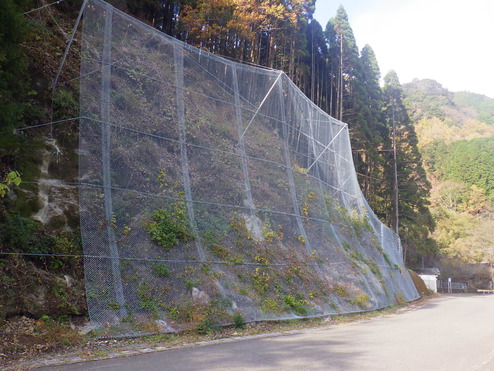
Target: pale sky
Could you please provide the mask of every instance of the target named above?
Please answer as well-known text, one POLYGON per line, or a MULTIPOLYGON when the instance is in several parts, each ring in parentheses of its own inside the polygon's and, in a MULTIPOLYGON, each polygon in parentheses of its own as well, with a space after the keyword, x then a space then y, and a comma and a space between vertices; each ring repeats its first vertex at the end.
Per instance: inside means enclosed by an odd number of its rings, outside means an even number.
POLYGON ((451 91, 467 91, 486 95, 494 99, 494 0, 488 0, 317 0, 314 18, 325 28, 329 19, 335 16, 340 3, 346 9, 359 49, 369 43, 375 53, 383 77, 391 69, 396 71, 401 83, 411 82, 414 78, 432 78, 451 91))

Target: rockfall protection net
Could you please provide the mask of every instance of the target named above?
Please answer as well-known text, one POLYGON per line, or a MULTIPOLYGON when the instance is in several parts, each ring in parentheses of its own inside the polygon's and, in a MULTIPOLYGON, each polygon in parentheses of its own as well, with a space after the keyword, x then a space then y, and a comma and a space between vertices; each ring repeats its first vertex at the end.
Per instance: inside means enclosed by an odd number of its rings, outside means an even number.
POLYGON ((232 323, 236 314, 246 321, 304 317, 376 309, 393 304, 398 300, 414 300, 418 294, 402 261, 399 237, 376 218, 360 192, 354 168, 347 125, 329 116, 312 103, 283 72, 236 63, 182 43, 130 17, 99 0, 89 0, 84 15, 80 93, 81 113, 80 136, 80 207, 88 306, 91 321, 101 324, 127 324, 131 331, 139 331, 139 323, 154 320, 165 330, 178 330, 206 323, 232 323))

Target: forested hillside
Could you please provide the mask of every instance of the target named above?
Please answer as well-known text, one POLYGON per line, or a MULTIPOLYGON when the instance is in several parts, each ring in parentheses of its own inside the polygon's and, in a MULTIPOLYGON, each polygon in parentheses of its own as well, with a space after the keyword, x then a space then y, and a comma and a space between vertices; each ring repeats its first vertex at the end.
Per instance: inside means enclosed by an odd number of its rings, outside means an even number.
POLYGON ((456 104, 463 107, 468 107, 473 109, 476 115, 477 120, 485 123, 490 125, 494 125, 494 100, 490 98, 483 95, 473 93, 465 92, 456 92, 453 99, 456 104))
MULTIPOLYGON (((432 80, 423 80, 402 86, 396 73, 391 71, 382 77, 377 58, 369 44, 359 48, 343 6, 325 26, 312 19, 316 1, 228 0, 207 1, 195 0, 112 0, 112 5, 170 35, 205 50, 245 63, 283 70, 311 100, 328 113, 349 125, 356 169, 363 192, 378 217, 401 235, 407 265, 421 266, 423 261, 433 262, 438 252, 437 240, 442 250, 465 251, 473 243, 486 246, 474 237, 492 222, 492 178, 487 175, 492 167, 492 141, 484 138, 493 137, 492 100, 476 94, 448 92, 432 80), (458 159, 467 172, 458 167, 444 168, 458 159), (454 234, 447 232, 447 222, 458 227, 454 234), (422 164, 422 155, 429 173, 428 178, 422 164), (478 148, 486 148, 483 155, 478 153, 478 148), (428 203, 432 202, 434 218, 428 203), (431 199, 431 182, 434 187, 431 199)), ((60 276, 71 274, 82 280, 81 260, 73 256, 79 254, 77 198, 77 169, 78 109, 80 46, 80 28, 72 33, 82 1, 24 1, 0 0, 0 97, 2 108, 0 115, 0 175, 2 183, 7 186, 7 173, 18 171, 23 181, 19 186, 8 184, 10 191, 2 200, 0 211, 2 251, 66 255, 54 260, 48 257, 32 256, 19 262, 2 256, 2 273, 11 279, 31 268, 33 280, 21 284, 1 286, 13 297, 17 287, 35 284, 41 275, 37 266, 60 276), (72 44, 54 90, 52 85, 63 57, 66 45, 72 40, 72 44)), ((47 301, 64 314, 82 313, 83 305, 70 301, 74 287, 63 286, 63 290, 50 291, 47 301)), ((9 308, 13 312, 28 310, 24 307, 9 308)), ((39 315, 44 308, 31 309, 39 315)))
POLYGON ((418 80, 405 85, 406 100, 416 123, 416 128, 419 140, 419 147, 423 155, 428 176, 433 186, 431 194, 431 210, 437 225, 433 237, 438 243, 443 260, 454 260, 458 263, 492 263, 494 256, 494 238, 492 232, 494 225, 494 128, 492 122, 494 115, 492 109, 494 100, 484 96, 466 92, 452 93, 433 80, 418 80))

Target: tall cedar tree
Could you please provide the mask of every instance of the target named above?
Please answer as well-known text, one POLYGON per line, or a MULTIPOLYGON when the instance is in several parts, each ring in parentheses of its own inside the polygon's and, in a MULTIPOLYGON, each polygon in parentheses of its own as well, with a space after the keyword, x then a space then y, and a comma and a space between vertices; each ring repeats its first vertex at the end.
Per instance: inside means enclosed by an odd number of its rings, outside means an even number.
POLYGON ((383 100, 382 93, 379 85, 380 73, 375 55, 371 47, 366 45, 360 54, 344 8, 339 6, 336 17, 330 20, 326 28, 326 35, 329 46, 329 77, 333 84, 330 94, 330 112, 349 125, 356 170, 359 176, 359 182, 364 194, 379 217, 385 221, 389 219, 389 212, 384 201, 390 197, 389 186, 391 179, 386 172, 388 158, 381 152, 389 147, 389 135, 382 112, 383 100))
POLYGON ((437 252, 437 248, 434 242, 429 236, 434 229, 435 225, 433 218, 428 208, 429 204, 428 200, 431 186, 426 177, 426 173, 422 165, 422 159, 418 147, 418 139, 414 128, 410 120, 403 101, 403 91, 397 75, 394 71, 390 71, 385 77, 383 90, 386 102, 385 113, 389 128, 395 125, 396 129, 397 164, 399 196, 399 233, 402 237, 405 259, 408 265, 417 267, 422 263, 422 259, 433 258, 437 252))
POLYGON ((356 153, 354 157, 358 159, 357 166, 361 173, 360 182, 365 196, 376 214, 383 220, 389 222, 392 182, 393 178, 389 172, 390 164, 388 151, 391 147, 390 134, 386 124, 383 110, 384 102, 384 97, 379 84, 380 77, 380 70, 373 50, 369 45, 365 45, 361 52, 360 57, 363 95, 359 101, 360 116, 369 129, 369 136, 366 141, 364 149, 356 153))
POLYGON ((340 79, 340 44, 333 23, 329 21, 324 32, 328 48, 327 69, 327 75, 323 77, 328 81, 328 88, 326 92, 327 96, 327 103, 326 112, 335 118, 339 118, 339 95, 338 90, 340 79))
POLYGON ((355 151, 364 150, 368 145, 371 135, 368 125, 363 115, 363 111, 362 106, 365 106, 365 94, 363 86, 363 81, 361 63, 357 44, 345 10, 341 5, 338 9, 336 17, 329 20, 327 27, 327 34, 332 34, 328 29, 334 29, 335 40, 330 44, 330 48, 336 49, 336 60, 332 62, 337 64, 333 70, 336 71, 336 91, 337 95, 336 100, 336 117, 344 122, 348 123, 352 143, 352 147, 355 151))
POLYGON ((361 145, 364 137, 367 136, 367 127, 361 127, 362 123, 357 121, 358 113, 356 107, 358 103, 356 99, 358 97, 360 88, 359 84, 362 80, 360 67, 359 52, 354 35, 344 8, 340 5, 337 11, 336 17, 330 19, 326 28, 333 28, 336 38, 335 43, 331 47, 337 50, 337 58, 334 62, 338 65, 335 69, 339 78, 336 82, 338 95, 337 102, 337 106, 338 118, 345 122, 350 123, 349 128, 352 134, 353 140, 361 145))
POLYGON ((108 0, 111 4, 124 11, 133 15, 137 18, 170 35, 177 37, 178 35, 179 17, 182 10, 186 5, 192 5, 197 2, 194 0, 108 0))
POLYGON ((327 110, 328 74, 328 50, 324 33, 321 26, 316 20, 312 20, 307 28, 307 47, 308 51, 305 63, 310 66, 310 78, 302 88, 305 94, 317 105, 323 109, 327 110))

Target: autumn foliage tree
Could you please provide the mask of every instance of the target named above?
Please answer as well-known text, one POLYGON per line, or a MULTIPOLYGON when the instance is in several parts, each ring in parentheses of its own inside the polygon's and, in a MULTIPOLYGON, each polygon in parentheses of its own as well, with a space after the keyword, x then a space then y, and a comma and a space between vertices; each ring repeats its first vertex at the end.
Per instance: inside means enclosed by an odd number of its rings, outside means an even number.
POLYGON ((314 1, 307 1, 295 0, 282 2, 271 0, 266 1, 252 0, 211 0, 185 6, 181 13, 181 35, 184 40, 212 52, 244 61, 285 70, 291 78, 296 78, 296 62, 305 40, 303 32, 312 16, 314 8, 314 1))

